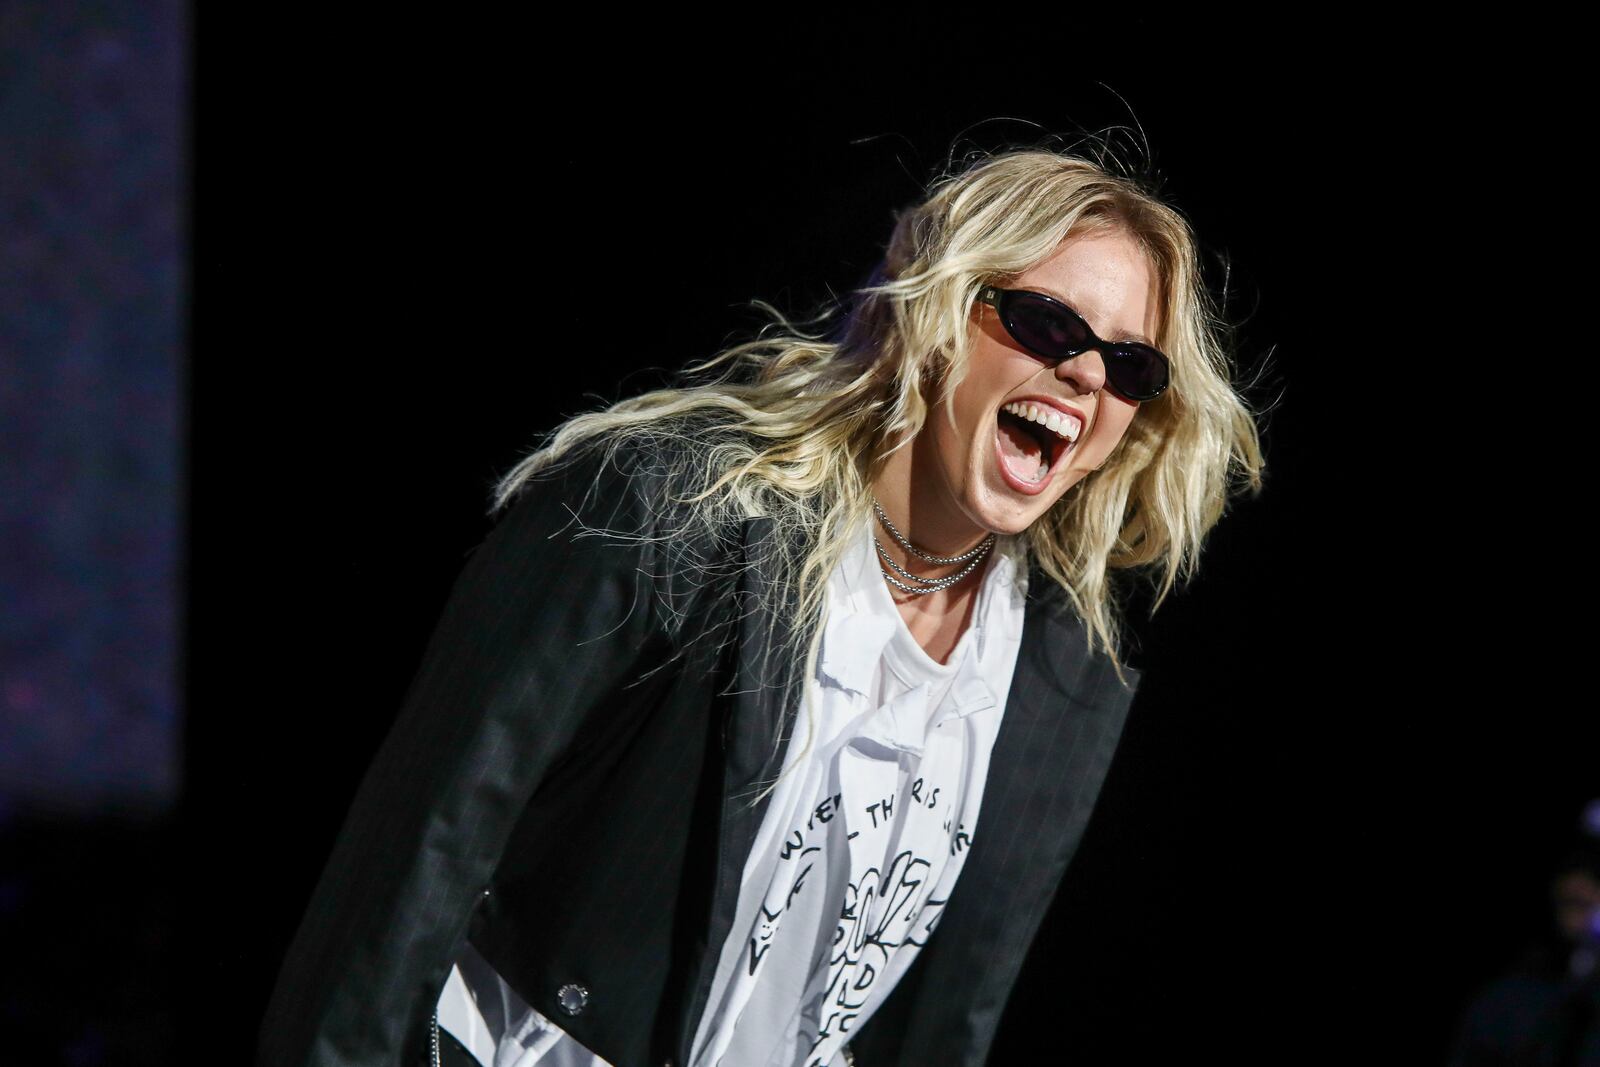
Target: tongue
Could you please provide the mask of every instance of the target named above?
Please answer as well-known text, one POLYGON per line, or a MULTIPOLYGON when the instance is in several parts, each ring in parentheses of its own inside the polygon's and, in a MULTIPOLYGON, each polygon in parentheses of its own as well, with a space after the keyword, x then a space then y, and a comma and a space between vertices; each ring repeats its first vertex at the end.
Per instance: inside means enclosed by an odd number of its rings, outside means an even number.
POLYGON ((998 418, 998 432, 1003 460, 1013 475, 1023 481, 1032 482, 1040 480, 1040 469, 1044 462, 1041 445, 1031 433, 1012 423, 1003 415, 998 418))

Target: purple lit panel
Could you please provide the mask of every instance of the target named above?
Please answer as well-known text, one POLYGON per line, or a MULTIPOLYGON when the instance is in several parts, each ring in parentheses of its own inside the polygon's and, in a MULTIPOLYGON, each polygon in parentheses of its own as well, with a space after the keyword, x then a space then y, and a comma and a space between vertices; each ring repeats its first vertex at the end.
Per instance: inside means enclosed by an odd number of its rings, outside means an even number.
POLYGON ((173 2, 135 5, 0 5, 0 492, 0 799, 9 809, 162 810, 178 790, 180 743, 178 676, 182 294, 183 7, 173 2))

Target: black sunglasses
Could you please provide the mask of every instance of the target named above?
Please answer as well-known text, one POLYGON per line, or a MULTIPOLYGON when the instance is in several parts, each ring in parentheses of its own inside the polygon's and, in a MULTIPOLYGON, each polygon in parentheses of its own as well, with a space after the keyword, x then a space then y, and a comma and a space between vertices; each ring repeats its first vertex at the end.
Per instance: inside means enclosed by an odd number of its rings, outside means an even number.
POLYGON ((1100 352, 1106 371, 1106 381, 1112 390, 1130 402, 1150 401, 1162 394, 1169 382, 1168 358, 1151 346, 1131 341, 1112 343, 1099 339, 1081 316, 1059 300, 1036 292, 987 286, 980 290, 976 299, 994 307, 1007 333, 1033 355, 1055 365, 1092 348, 1100 352))

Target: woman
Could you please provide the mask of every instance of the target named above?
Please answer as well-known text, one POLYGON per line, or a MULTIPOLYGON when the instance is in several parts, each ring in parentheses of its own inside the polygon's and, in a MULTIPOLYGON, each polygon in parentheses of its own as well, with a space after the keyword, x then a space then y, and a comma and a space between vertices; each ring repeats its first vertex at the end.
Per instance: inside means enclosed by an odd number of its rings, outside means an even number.
POLYGON ((937 182, 923 202, 900 215, 884 260, 830 340, 794 332, 737 346, 690 372, 705 378, 572 419, 500 482, 497 523, 460 576, 394 727, 365 779, 289 954, 262 1030, 261 1064, 408 1064, 436 1059, 522 1067, 580 1064, 791 1065, 982 1063, 1027 947, 1089 818, 1138 678, 1118 657, 1112 572, 1150 575, 1161 598, 1192 569, 1235 476, 1259 488, 1262 459, 1253 418, 1230 384, 1185 220, 1134 182, 1072 155, 1032 149, 993 156, 937 182))

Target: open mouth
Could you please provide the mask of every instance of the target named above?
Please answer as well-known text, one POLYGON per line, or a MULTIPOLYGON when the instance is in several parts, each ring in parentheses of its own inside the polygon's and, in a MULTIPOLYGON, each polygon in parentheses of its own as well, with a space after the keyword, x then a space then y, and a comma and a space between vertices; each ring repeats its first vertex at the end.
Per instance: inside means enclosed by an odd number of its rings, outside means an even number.
POLYGON ((1024 487, 1042 487, 1068 450, 1072 448, 1082 427, 1078 420, 1046 406, 1023 401, 1004 405, 997 413, 997 427, 1000 461, 1012 477, 1024 487))

